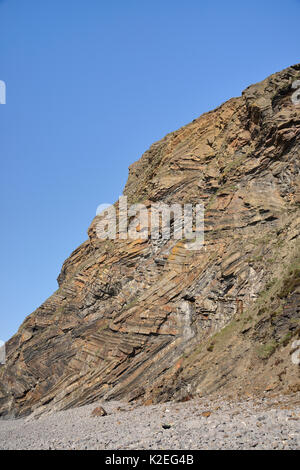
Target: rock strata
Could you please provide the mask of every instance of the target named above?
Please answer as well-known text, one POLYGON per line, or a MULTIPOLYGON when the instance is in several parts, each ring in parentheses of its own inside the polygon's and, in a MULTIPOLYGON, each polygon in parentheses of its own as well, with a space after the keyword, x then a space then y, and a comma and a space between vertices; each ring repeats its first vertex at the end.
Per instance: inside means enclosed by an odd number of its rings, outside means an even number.
POLYGON ((300 79, 299 63, 247 88, 240 97, 232 99, 157 142, 129 169, 129 177, 124 192, 130 203, 143 203, 149 208, 155 202, 196 204, 203 201, 205 209, 205 241, 202 250, 189 250, 184 240, 169 239, 99 240, 96 233, 97 216, 88 230, 89 239, 76 249, 64 263, 58 279, 59 289, 24 321, 17 332, 6 344, 7 363, 0 366, 0 415, 9 417, 63 410, 103 400, 138 400, 146 404, 212 394, 217 391, 231 396, 297 392, 300 388, 299 366, 291 361, 291 344, 299 338, 300 290, 300 106, 292 102, 293 82, 300 79))

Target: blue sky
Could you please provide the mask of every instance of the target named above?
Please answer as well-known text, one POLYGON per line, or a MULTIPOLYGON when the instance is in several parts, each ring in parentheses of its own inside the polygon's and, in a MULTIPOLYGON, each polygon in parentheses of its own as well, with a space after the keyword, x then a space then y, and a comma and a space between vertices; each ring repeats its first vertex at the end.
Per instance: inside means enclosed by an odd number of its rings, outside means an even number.
POLYGON ((39 0, 0 0, 0 80, 5 80, 7 88, 7 105, 0 105, 1 151, 1 210, 2 220, 0 236, 1 264, 0 276, 1 294, 0 319, 0 338, 6 340, 16 332, 24 318, 42 303, 57 287, 56 279, 63 262, 75 248, 87 238, 86 231, 100 203, 115 201, 122 192, 128 173, 128 168, 153 142, 234 96, 239 96, 245 87, 299 61, 299 32, 300 2, 295 0, 281 1, 272 0, 245 2, 236 1, 156 0, 53 0, 46 2, 39 0))

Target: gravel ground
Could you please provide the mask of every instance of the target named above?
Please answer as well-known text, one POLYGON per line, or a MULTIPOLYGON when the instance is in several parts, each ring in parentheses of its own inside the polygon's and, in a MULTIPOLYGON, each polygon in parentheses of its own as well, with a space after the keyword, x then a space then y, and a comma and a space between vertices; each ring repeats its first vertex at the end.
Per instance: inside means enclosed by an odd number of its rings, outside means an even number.
POLYGON ((300 393, 291 397, 267 398, 230 402, 219 398, 212 401, 205 399, 196 399, 183 403, 168 403, 146 406, 137 406, 121 402, 102 402, 66 411, 56 412, 36 418, 32 416, 21 419, 0 421, 0 449, 109 449, 116 450, 135 449, 175 450, 216 449, 300 449, 300 393), (96 406, 103 406, 108 414, 101 417, 90 417, 96 406))

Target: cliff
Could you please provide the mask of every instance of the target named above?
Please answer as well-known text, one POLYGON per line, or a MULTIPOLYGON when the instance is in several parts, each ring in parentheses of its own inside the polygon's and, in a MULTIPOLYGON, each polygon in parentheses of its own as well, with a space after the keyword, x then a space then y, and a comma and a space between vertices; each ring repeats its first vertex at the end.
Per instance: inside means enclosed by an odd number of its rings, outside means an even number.
POLYGON ((188 250, 183 240, 169 239, 99 240, 96 235, 97 216, 88 230, 89 239, 75 250, 65 262, 58 279, 59 289, 24 321, 19 330, 6 344, 7 361, 0 369, 0 415, 18 416, 79 406, 100 399, 138 399, 147 404, 171 399, 186 400, 191 396, 218 393, 228 396, 253 395, 266 391, 270 393, 292 393, 300 389, 299 366, 291 361, 292 344, 300 337, 300 106, 292 102, 293 82, 300 78, 300 63, 246 89, 240 97, 232 99, 157 142, 129 169, 129 177, 124 192, 130 203, 143 202, 149 207, 151 202, 180 203, 205 203, 205 243, 201 250, 188 250))

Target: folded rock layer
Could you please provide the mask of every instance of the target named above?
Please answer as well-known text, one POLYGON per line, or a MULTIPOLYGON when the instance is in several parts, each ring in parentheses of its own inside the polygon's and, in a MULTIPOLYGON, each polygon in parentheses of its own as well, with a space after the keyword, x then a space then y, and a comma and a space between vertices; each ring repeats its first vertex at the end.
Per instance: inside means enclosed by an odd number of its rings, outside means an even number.
POLYGON ((300 63, 246 89, 240 97, 232 99, 157 142, 129 169, 129 177, 124 191, 129 203, 143 203, 149 208, 154 202, 205 204, 204 248, 190 251, 185 240, 169 239, 99 240, 95 228, 100 217, 95 218, 88 231, 89 239, 76 249, 64 263, 58 279, 59 289, 24 321, 19 330, 6 344, 7 362, 0 366, 0 416, 20 416, 70 408, 103 399, 139 400, 148 403, 170 400, 187 400, 191 396, 218 393, 230 396, 253 395, 261 393, 292 393, 300 389, 299 366, 295 360, 300 332, 300 105, 295 103, 293 83, 300 78, 300 63))

